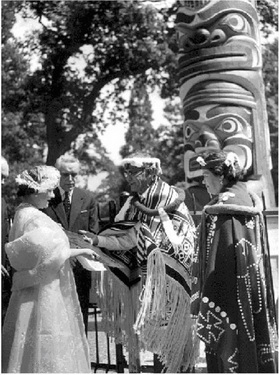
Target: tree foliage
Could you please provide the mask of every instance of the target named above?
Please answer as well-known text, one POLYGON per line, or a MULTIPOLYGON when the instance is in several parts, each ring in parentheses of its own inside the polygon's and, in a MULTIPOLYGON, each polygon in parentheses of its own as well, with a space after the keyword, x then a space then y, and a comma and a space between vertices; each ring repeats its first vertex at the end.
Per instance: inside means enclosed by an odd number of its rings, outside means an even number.
POLYGON ((168 100, 164 109, 165 116, 171 125, 172 126, 161 126, 156 130, 157 134, 156 138, 160 141, 154 146, 154 151, 157 157, 161 159, 163 173, 163 177, 169 184, 174 185, 181 183, 184 185, 185 178, 183 157, 184 159, 184 148, 183 125, 181 110, 181 105, 180 101, 174 100, 168 100))
POLYGON ((47 153, 46 164, 54 164, 56 158, 67 151, 72 150, 88 166, 87 173, 95 173, 104 169, 112 173, 113 163, 109 161, 98 137, 107 124, 126 120, 122 117, 124 102, 122 95, 127 88, 131 79, 138 76, 145 76, 150 86, 159 83, 162 69, 167 66, 170 53, 165 38, 165 23, 153 6, 146 6, 140 1, 18 1, 14 2, 2 1, 2 17, 5 21, 2 26, 2 53, 5 57, 5 66, 1 73, 5 92, 2 98, 3 109, 2 128, 2 150, 12 165, 12 173, 16 174, 26 163, 30 166, 44 162, 47 153), (25 39, 17 41, 12 37, 11 29, 18 13, 26 20, 31 22, 35 20, 41 25, 40 29, 32 30, 25 39), (17 74, 21 85, 17 86, 11 74, 17 74), (38 63, 35 69, 31 69, 35 55, 38 63), (108 105, 112 100, 115 106, 107 111, 108 105), (17 142, 11 142, 13 132, 17 142), (106 86, 114 87, 106 92, 106 86))
POLYGON ((129 127, 126 133, 125 138, 126 144, 120 149, 120 155, 124 158, 128 155, 137 151, 146 151, 146 147, 151 148, 154 142, 154 137, 155 131, 152 125, 152 116, 153 112, 148 91, 147 90, 148 88, 144 79, 136 79, 132 88, 131 93, 128 109, 129 127))
POLYGON ((278 4, 277 0, 257 0, 256 5, 257 10, 259 17, 260 25, 260 29, 263 34, 264 38, 266 38, 275 31, 278 31, 278 4))
POLYGON ((13 177, 21 171, 31 165, 40 164, 42 159, 42 149, 39 145, 44 144, 44 137, 45 129, 43 125, 42 119, 36 119, 33 114, 26 111, 26 104, 28 101, 24 87, 24 82, 28 81, 28 60, 26 56, 20 52, 20 45, 12 35, 11 30, 16 21, 15 13, 21 9, 21 4, 15 1, 2 2, 2 52, 2 69, 1 73, 2 83, 2 90, 1 137, 2 135, 1 149, 2 155, 8 160, 10 167, 10 177, 2 188, 8 204, 10 216, 13 216, 14 208, 17 203, 16 192, 13 177), (31 126, 29 121, 33 116, 33 123, 37 126, 31 126))
POLYGON ((25 87, 29 99, 29 113, 43 113, 47 144, 53 146, 48 150, 47 163, 52 165, 57 157, 69 150, 80 134, 91 132, 96 134, 102 130, 104 126, 103 110, 107 105, 108 101, 114 99, 115 106, 109 115, 109 120, 112 124, 122 119, 119 115, 124 102, 120 95, 127 89, 127 80, 138 75, 148 74, 149 85, 158 82, 159 77, 151 72, 159 72, 165 62, 168 55, 167 46, 164 39, 164 24, 153 7, 149 6, 142 6, 142 2, 107 1, 27 1, 24 4, 24 17, 34 16, 43 27, 38 34, 36 43, 31 44, 29 39, 23 44, 22 48, 32 45, 31 51, 39 55, 40 68, 35 71, 25 87), (114 89, 110 95, 106 96, 103 90, 108 84, 114 85, 114 89), (84 68, 79 70, 74 63, 77 59, 84 62, 84 68))

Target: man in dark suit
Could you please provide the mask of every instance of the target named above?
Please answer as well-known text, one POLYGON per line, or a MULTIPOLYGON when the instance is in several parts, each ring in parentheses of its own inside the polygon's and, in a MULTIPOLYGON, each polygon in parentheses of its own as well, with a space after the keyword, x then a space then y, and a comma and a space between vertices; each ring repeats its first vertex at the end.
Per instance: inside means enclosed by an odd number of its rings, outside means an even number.
MULTIPOLYGON (((95 233, 99 232, 98 231, 97 206, 92 194, 89 191, 75 187, 78 175, 80 171, 80 165, 79 160, 71 156, 63 155, 56 162, 55 167, 61 172, 60 186, 54 190, 55 197, 49 201, 49 206, 43 211, 56 222, 61 224, 65 230, 77 233, 80 230, 86 230, 95 233)), ((89 295, 91 284, 91 272, 84 269, 78 261, 74 260, 72 263, 75 280, 81 308, 84 320, 86 334, 88 329, 88 315, 89 295)))

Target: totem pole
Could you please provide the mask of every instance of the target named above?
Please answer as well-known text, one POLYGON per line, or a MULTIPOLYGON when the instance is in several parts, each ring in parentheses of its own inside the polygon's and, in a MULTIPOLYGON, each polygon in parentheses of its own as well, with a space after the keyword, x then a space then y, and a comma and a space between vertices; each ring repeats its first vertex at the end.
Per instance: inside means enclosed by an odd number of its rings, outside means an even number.
POLYGON ((206 150, 219 149, 236 152, 243 166, 247 171, 249 188, 264 197, 267 208, 275 206, 274 189, 270 173, 271 165, 270 148, 264 87, 261 70, 262 66, 258 19, 254 0, 194 0, 192 1, 180 1, 181 6, 178 11, 176 22, 178 44, 179 48, 178 65, 180 84, 180 95, 183 107, 184 121, 184 164, 187 189, 195 199, 199 201, 199 196, 195 193, 202 190, 202 182, 201 171, 196 160, 198 154, 206 150))

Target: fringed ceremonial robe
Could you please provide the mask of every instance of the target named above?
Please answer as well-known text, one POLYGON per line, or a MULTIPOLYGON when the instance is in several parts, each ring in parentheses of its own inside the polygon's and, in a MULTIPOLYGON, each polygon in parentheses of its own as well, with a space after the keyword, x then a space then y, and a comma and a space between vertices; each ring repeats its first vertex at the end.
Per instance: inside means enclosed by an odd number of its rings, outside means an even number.
MULTIPOLYGON (((191 273, 192 258, 194 250, 195 226, 186 206, 183 202, 172 212, 167 215, 165 210, 152 216, 138 209, 128 200, 117 217, 118 220, 125 220, 136 223, 135 240, 137 247, 137 259, 145 278, 145 284, 141 294, 141 304, 134 327, 139 336, 140 340, 144 345, 145 349, 157 354, 168 372, 179 372, 182 366, 186 368, 194 366, 196 350, 192 321, 190 315, 191 273)), ((165 207, 174 202, 178 195, 175 189, 159 179, 140 197, 140 202, 149 209, 157 209, 165 207)))
POLYGON ((264 372, 269 373, 274 371, 273 350, 270 338, 274 341, 275 329, 274 301, 272 297, 272 284, 269 257, 265 248, 261 204, 258 197, 247 192, 245 183, 240 182, 221 193, 210 205, 204 207, 199 235, 199 245, 194 258, 193 269, 192 303, 191 312, 197 320, 197 334, 206 345, 208 372, 247 372, 251 373, 264 372))

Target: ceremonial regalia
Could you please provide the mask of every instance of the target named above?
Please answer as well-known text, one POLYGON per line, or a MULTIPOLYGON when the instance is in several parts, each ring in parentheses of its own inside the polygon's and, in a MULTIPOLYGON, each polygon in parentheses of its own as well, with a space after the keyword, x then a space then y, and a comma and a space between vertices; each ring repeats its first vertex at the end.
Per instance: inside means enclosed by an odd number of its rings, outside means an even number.
POLYGON ((204 208, 200 228, 199 244, 194 257, 193 270, 192 303, 191 310, 193 317, 197 319, 197 334, 206 346, 208 372, 246 372, 253 373, 264 372, 269 373, 274 371, 274 362, 273 357, 274 345, 277 341, 275 327, 275 312, 272 291, 270 261, 264 238, 264 226, 260 199, 254 194, 249 193, 244 182, 238 182, 233 186, 224 188, 220 194, 204 208))
POLYGON ((143 348, 157 354, 169 373, 180 372, 182 368, 194 367, 197 352, 196 341, 193 334, 194 329, 190 315, 191 273, 191 267, 194 248, 195 234, 195 226, 187 208, 176 189, 164 182, 158 177, 154 183, 141 195, 133 195, 128 199, 116 218, 116 223, 98 235, 99 246, 113 251, 109 251, 111 257, 122 259, 123 266, 127 257, 126 268, 131 264, 131 257, 134 257, 142 278, 141 282, 134 278, 135 272, 131 273, 132 278, 129 285, 124 268, 108 268, 114 277, 114 281, 106 284, 102 289, 102 297, 100 303, 104 312, 112 311, 109 318, 113 317, 115 324, 124 330, 124 336, 128 334, 129 350, 133 350, 131 341, 133 324, 143 348), (107 292, 109 288, 113 289, 111 293, 107 292), (139 307, 139 296, 141 302, 139 307))

